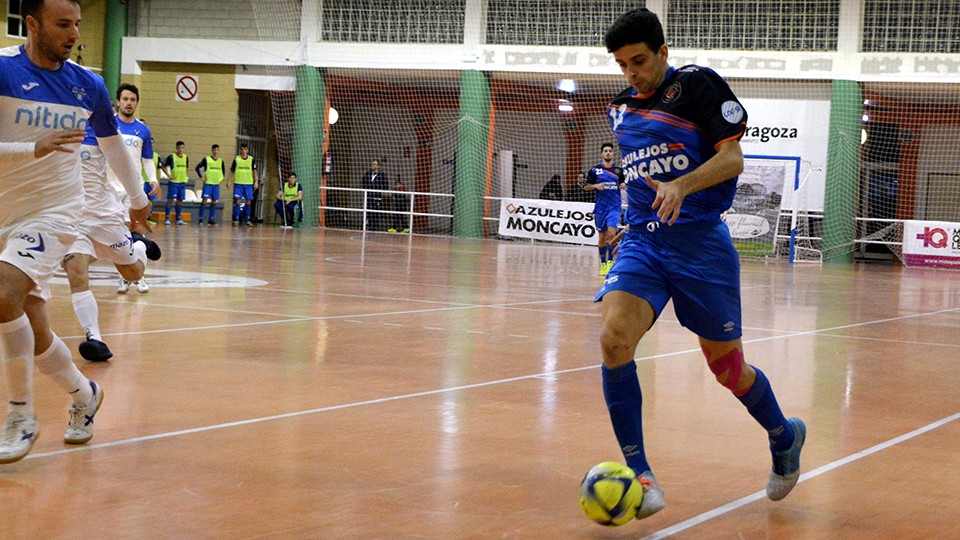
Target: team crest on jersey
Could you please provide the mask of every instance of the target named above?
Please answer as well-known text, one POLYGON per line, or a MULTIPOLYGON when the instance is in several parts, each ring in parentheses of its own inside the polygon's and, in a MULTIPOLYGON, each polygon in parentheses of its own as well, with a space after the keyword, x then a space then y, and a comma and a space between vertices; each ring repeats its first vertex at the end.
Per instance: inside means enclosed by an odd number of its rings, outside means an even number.
POLYGON ((616 131, 619 126, 623 121, 624 114, 627 108, 627 104, 621 104, 617 110, 610 110, 609 113, 610 116, 613 121, 612 130, 616 131))
POLYGON ((679 82, 675 82, 664 91, 662 98, 662 103, 669 103, 675 101, 681 94, 681 86, 679 82))
POLYGON ((82 102, 86 98, 87 94, 85 89, 80 87, 75 86, 70 89, 77 99, 78 102, 82 102))

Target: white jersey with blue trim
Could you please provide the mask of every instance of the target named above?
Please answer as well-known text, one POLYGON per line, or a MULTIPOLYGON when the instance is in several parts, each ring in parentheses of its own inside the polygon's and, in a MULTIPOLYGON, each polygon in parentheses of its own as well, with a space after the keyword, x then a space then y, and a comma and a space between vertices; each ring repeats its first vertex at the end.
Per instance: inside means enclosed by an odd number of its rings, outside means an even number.
MULTIPOLYGON (((90 127, 95 136, 104 137, 117 135, 117 127, 109 97, 102 79, 69 60, 53 71, 32 64, 21 45, 0 49, 0 142, 34 142, 53 132, 90 127)), ((0 159, 0 226, 7 226, 39 211, 54 210, 72 216, 79 216, 83 198, 81 178, 79 144, 69 146, 73 153, 53 152, 39 159, 0 159)))
MULTIPOLYGON (((153 152, 150 128, 136 117, 130 122, 125 122, 116 114, 118 127, 126 148, 140 169, 143 159, 152 160, 153 152)), ((110 187, 117 191, 121 199, 126 203, 128 198, 124 186, 114 171, 108 165, 107 170, 107 176, 110 187)))

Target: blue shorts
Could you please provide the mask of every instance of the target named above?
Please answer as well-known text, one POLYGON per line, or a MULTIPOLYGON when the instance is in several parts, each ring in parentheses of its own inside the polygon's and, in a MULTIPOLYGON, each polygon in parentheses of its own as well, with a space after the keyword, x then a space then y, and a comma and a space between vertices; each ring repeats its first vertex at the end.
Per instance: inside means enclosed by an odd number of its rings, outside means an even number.
POLYGON ((234 192, 233 199, 243 199, 248 201, 252 201, 254 193, 253 186, 252 184, 235 184, 234 188, 234 192))
POLYGON ((611 207, 607 208, 602 208, 594 210, 595 225, 598 232, 601 232, 608 228, 616 230, 620 219, 620 215, 621 211, 620 207, 611 207))
POLYGON ((183 201, 185 196, 186 187, 186 183, 179 183, 170 182, 168 185, 168 193, 167 198, 168 200, 173 199, 183 201))
POLYGON ((205 200, 220 201, 220 185, 218 184, 215 185, 211 184, 205 184, 202 188, 202 194, 201 198, 205 200))
POLYGON ((144 182, 144 191, 150 201, 154 201, 159 197, 155 195, 150 195, 153 189, 152 185, 148 182, 144 182))
POLYGON ((660 224, 651 231, 641 226, 632 226, 620 243, 617 257, 595 299, 600 302, 605 294, 614 290, 624 291, 649 302, 658 318, 668 301, 673 298, 675 314, 681 324, 703 338, 714 341, 731 341, 742 337, 739 268, 738 254, 733 245, 728 227, 722 221, 669 226, 660 224))

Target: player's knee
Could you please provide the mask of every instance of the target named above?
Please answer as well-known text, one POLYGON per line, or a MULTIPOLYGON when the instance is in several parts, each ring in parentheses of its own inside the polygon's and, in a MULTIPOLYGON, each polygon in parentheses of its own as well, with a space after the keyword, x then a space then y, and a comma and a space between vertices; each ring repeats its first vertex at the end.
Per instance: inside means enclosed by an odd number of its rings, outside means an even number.
POLYGON ((624 325, 614 322, 604 323, 600 337, 600 344, 605 364, 609 367, 616 367, 632 359, 632 353, 636 346, 628 330, 624 325))
POLYGON ((717 358, 711 358, 710 352, 703 348, 701 349, 706 357, 710 370, 714 374, 717 381, 732 392, 737 393, 737 387, 739 385, 744 366, 744 359, 742 350, 735 348, 717 358))

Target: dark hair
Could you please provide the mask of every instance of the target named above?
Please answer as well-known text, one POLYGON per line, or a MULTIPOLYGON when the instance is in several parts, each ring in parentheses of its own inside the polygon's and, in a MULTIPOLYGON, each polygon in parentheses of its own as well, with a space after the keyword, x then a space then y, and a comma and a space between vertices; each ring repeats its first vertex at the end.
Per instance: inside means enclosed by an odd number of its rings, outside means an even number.
POLYGON ((296 173, 292 172, 291 171, 287 178, 293 177, 295 178, 297 177, 296 173))
POLYGON ((186 144, 182 141, 177 141, 175 144, 175 146, 183 146, 186 144))
POLYGON ((609 142, 606 142, 601 145, 601 152, 608 147, 609 147, 613 150, 614 149, 614 145, 613 144, 609 142))
POLYGON ((212 145, 211 150, 219 149, 221 147, 217 144, 213 144, 215 145, 212 145))
POLYGON ((621 15, 609 28, 604 35, 604 44, 608 52, 612 53, 625 46, 640 43, 645 43, 651 51, 656 52, 665 44, 663 29, 657 15, 645 8, 638 8, 621 15))
POLYGON ((249 148, 248 145, 249 144, 244 143, 243 142, 240 146, 241 149, 245 148, 249 148))
POLYGON ((116 98, 119 102, 121 95, 123 91, 129 91, 136 95, 138 102, 140 97, 138 87, 132 84, 128 83, 121 83, 118 87, 116 94, 116 98))
MULTIPOLYGON (((21 0, 20 5, 20 14, 24 22, 27 16, 31 16, 38 20, 39 20, 39 15, 44 5, 45 0, 21 0)), ((72 0, 76 4, 80 4, 80 0, 72 0)))

